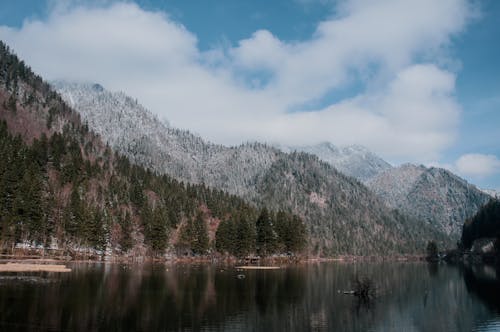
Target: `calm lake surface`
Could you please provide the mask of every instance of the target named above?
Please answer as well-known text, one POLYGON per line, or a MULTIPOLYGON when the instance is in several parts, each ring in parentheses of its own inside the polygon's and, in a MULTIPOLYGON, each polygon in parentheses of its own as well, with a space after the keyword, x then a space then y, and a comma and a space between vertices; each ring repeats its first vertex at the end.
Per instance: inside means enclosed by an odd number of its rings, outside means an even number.
POLYGON ((326 263, 295 266, 277 270, 238 271, 231 267, 220 267, 205 265, 161 265, 71 264, 73 271, 67 274, 39 273, 22 274, 0 273, 0 331, 40 330, 45 331, 179 331, 183 330, 204 331, 500 331, 500 284, 497 278, 498 271, 491 267, 461 267, 420 263, 326 263), (351 289, 351 281, 356 274, 372 277, 379 291, 378 297, 370 303, 364 303, 349 295, 344 295, 341 291, 351 289))

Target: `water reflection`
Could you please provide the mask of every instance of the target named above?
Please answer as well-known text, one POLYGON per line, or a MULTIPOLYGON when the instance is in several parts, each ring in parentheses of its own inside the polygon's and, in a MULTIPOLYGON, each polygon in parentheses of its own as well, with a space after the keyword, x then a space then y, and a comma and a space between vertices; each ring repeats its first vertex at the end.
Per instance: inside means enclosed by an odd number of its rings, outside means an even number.
POLYGON ((181 330, 242 331, 457 331, 486 330, 499 325, 500 287, 497 279, 498 271, 490 268, 455 267, 422 263, 378 263, 340 264, 336 263, 298 266, 277 270, 239 272, 229 267, 174 265, 176 266, 152 265, 136 266, 132 265, 78 264, 73 266, 73 272, 65 275, 43 274, 30 275, 52 280, 46 283, 0 282, 0 330, 60 330, 83 331, 99 330, 108 331, 177 331, 181 330), (354 297, 342 293, 351 288, 351 281, 357 274, 371 277, 376 284, 378 296, 371 303, 361 303, 354 297), (243 272, 244 278, 236 277, 243 272))
POLYGON ((476 296, 494 312, 500 315, 500 281, 498 277, 500 275, 499 267, 484 265, 466 266, 463 267, 464 273, 464 280, 468 291, 472 294, 476 296))

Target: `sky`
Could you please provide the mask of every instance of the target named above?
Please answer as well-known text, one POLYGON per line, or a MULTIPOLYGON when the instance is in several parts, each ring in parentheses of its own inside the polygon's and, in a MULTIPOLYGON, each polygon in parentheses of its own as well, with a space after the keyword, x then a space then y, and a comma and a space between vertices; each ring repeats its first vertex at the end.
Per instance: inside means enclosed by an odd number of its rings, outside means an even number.
POLYGON ((155 0, 120 1, 104 0, 18 0, 0 2, 0 39, 5 42, 38 73, 48 80, 59 79, 100 83, 110 91, 124 91, 173 126, 192 131, 213 142, 229 145, 255 140, 287 145, 308 145, 327 141, 340 146, 354 144, 363 145, 395 165, 407 162, 447 168, 482 188, 500 190, 500 25, 500 1, 444 0, 295 0, 255 1, 221 0, 217 1, 155 0))

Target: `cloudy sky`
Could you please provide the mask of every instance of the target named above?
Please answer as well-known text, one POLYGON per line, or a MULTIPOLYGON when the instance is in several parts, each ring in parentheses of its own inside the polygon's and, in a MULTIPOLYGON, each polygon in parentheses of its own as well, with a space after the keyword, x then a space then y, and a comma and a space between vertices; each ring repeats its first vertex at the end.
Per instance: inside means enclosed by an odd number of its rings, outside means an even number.
POLYGON ((484 188, 500 189, 500 26, 500 1, 432 0, 321 0, 237 1, 233 0, 195 1, 174 0, 170 1, 139 0, 135 1, 20 0, 0 2, 0 37, 37 72, 47 79, 62 79, 100 83, 109 90, 125 92, 176 127, 188 129, 214 142, 230 145, 255 140, 284 144, 302 145, 328 141, 337 145, 362 144, 395 165, 406 161, 446 167, 484 188))

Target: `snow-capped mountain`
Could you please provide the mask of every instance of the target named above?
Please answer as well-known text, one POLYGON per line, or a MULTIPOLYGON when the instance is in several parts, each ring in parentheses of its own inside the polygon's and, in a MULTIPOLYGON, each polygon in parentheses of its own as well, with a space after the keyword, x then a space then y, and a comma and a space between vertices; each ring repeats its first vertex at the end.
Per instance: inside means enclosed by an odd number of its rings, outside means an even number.
POLYGON ((280 147, 284 152, 297 151, 305 152, 316 155, 322 160, 328 163, 344 174, 354 177, 363 182, 366 182, 380 173, 392 167, 390 164, 363 146, 355 145, 342 147, 338 147, 328 142, 324 142, 319 144, 310 146, 302 146, 280 147))
POLYGON ((456 175, 444 169, 431 167, 427 168, 421 165, 404 164, 404 165, 386 170, 367 182, 368 187, 388 204, 391 208, 396 208, 417 219, 434 224, 455 239, 460 237, 464 221, 472 216, 485 204, 489 201, 490 196, 456 175))
POLYGON ((108 92, 99 85, 95 84, 84 84, 60 82, 54 82, 53 85, 68 103, 77 110, 92 129, 99 134, 114 148, 128 157, 134 162, 150 168, 161 173, 167 173, 180 180, 195 183, 201 183, 242 196, 255 196, 248 184, 261 171, 268 168, 277 158, 280 151, 261 144, 246 144, 236 148, 229 148, 207 142, 187 131, 171 128, 165 121, 161 121, 133 99, 120 92, 108 92))
POLYGON ((55 82, 53 85, 67 102, 79 112, 90 128, 98 133, 116 150, 130 158, 134 162, 146 166, 160 173, 167 173, 185 182, 200 183, 238 195, 258 205, 265 202, 268 207, 285 209, 302 216, 308 226, 311 252, 329 255, 341 253, 353 254, 415 252, 422 250, 429 239, 447 240, 443 233, 427 225, 420 225, 413 220, 391 210, 377 197, 359 182, 338 172, 328 164, 309 154, 295 152, 288 154, 267 145, 256 143, 246 144, 236 147, 226 147, 209 143, 188 132, 169 127, 132 99, 121 93, 112 93, 95 84, 78 84, 55 82))

